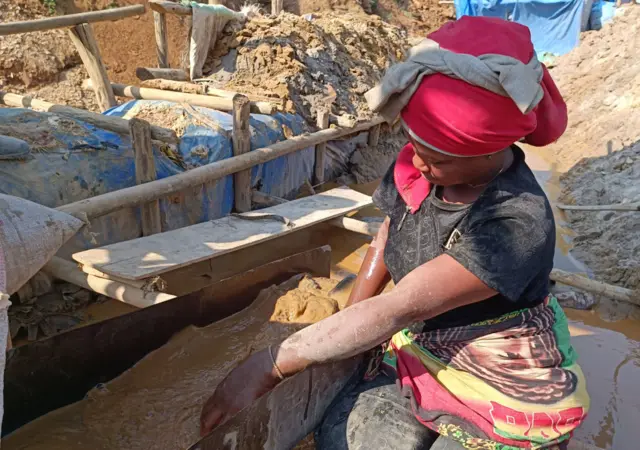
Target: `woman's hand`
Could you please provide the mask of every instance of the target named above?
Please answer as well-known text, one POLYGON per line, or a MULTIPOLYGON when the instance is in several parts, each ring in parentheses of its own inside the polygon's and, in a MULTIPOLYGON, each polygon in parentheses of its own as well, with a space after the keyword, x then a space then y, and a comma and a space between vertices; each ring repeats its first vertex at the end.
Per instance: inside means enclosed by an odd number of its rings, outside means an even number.
POLYGON ((217 387, 212 395, 206 402, 202 411, 200 420, 201 426, 200 432, 203 437, 210 432, 218 425, 224 422, 266 393, 275 387, 281 381, 274 371, 273 364, 267 348, 250 356, 242 363, 230 372, 217 387))

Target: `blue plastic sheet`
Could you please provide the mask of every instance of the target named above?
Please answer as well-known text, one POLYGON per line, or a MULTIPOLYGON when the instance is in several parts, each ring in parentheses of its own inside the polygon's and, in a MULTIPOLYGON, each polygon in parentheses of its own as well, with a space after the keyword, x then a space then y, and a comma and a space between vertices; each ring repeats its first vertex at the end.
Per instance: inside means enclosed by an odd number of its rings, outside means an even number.
MULTIPOLYGON (((26 161, 0 161, 0 192, 24 198, 51 207, 55 207, 116 190, 135 185, 135 171, 133 150, 128 136, 121 136, 80 121, 65 118, 62 127, 59 116, 22 109, 0 109, 0 126, 11 126, 13 136, 31 141, 36 129, 47 143, 45 151, 32 143, 32 157, 26 161)), ((158 180, 181 173, 186 170, 232 157, 232 115, 205 108, 194 107, 197 111, 219 125, 219 130, 204 126, 179 105, 153 101, 133 101, 104 112, 108 115, 123 117, 136 108, 162 108, 173 114, 185 114, 187 124, 179 146, 172 150, 154 146, 154 156, 158 180)), ((215 182, 175 194, 160 201, 163 230, 166 231, 225 216, 232 211, 234 195, 232 175, 215 182)), ((313 147, 262 164, 252 169, 252 184, 263 192, 285 198, 293 196, 304 182, 312 177, 315 156, 313 147)), ((128 208, 94 220, 82 235, 78 235, 65 249, 62 256, 78 250, 135 238, 141 235, 138 208, 128 208)), ((277 114, 273 116, 251 115, 251 150, 262 148, 285 138, 285 129, 297 135, 309 130, 301 116, 277 114)))
POLYGON ((458 19, 464 15, 473 16, 479 16, 498 17, 525 25, 530 29, 535 50, 539 55, 547 53, 561 55, 570 52, 579 42, 579 37, 584 0, 539 0, 535 1, 525 0, 454 0, 458 19))

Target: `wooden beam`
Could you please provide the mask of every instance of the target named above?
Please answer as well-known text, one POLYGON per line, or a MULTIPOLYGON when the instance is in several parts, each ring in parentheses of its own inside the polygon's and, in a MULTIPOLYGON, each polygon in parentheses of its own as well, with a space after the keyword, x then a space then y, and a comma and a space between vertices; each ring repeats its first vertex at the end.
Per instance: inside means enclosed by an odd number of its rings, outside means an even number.
POLYGON ((175 2, 162 0, 149 0, 149 6, 153 11, 161 13, 167 13, 184 16, 192 16, 192 8, 175 2))
POLYGON ((363 122, 352 128, 331 128, 307 135, 296 136, 288 140, 276 143, 268 147, 257 149, 243 155, 211 163, 180 174, 140 185, 114 191, 58 207, 57 209, 73 215, 90 218, 99 217, 120 209, 139 205, 193 187, 218 180, 224 177, 291 153, 313 146, 321 142, 339 139, 345 136, 363 131, 384 122, 383 117, 378 117, 370 121, 363 122))
MULTIPOLYGON (((136 182, 138 185, 156 180, 157 176, 151 138, 150 127, 148 123, 140 119, 132 118, 129 122, 132 146, 134 150, 136 182)), ((159 200, 157 199, 140 206, 142 231, 143 237, 162 232, 162 227, 159 200)))
POLYGON ((165 13, 160 13, 155 11, 153 12, 154 18, 154 25, 156 44, 156 49, 158 61, 158 66, 161 68, 169 68, 168 51, 166 16, 165 13))
POLYGON ((640 211, 640 203, 630 203, 626 204, 620 204, 598 205, 576 205, 556 204, 555 206, 561 210, 582 211, 640 211))
MULTIPOLYGON (((236 95, 233 99, 233 150, 234 156, 239 156, 247 153, 251 151, 250 110, 250 102, 247 97, 240 95, 236 95)), ((240 212, 247 212, 251 210, 251 197, 252 193, 251 178, 251 169, 249 168, 234 174, 235 211, 240 212)))
POLYGON ((557 269, 553 269, 550 275, 551 280, 589 292, 606 297, 640 306, 640 294, 630 289, 612 285, 587 278, 583 276, 567 272, 557 269))
POLYGON ((141 82, 141 87, 150 88, 192 94, 206 95, 207 94, 205 85, 181 81, 177 81, 164 79, 152 79, 141 82))
POLYGON ((272 15, 274 16, 278 16, 283 10, 283 0, 272 0, 272 15))
MULTIPOLYGON (((314 177, 314 185, 318 185, 324 183, 325 179, 324 175, 325 171, 325 162, 326 142, 317 143, 315 150, 314 177)), ((329 111, 324 109, 317 111, 317 127, 321 130, 327 129, 329 126, 329 111)))
POLYGON ((144 14, 145 10, 145 5, 135 5, 129 6, 67 15, 48 18, 0 24, 0 36, 21 33, 49 30, 53 29, 71 27, 85 23, 91 23, 105 21, 111 21, 144 14))
POLYGON ((160 79, 176 81, 188 81, 189 77, 187 73, 182 69, 160 68, 143 68, 141 67, 136 69, 136 77, 142 81, 144 81, 156 79, 160 79))
MULTIPOLYGON (((135 86, 129 86, 115 83, 111 83, 114 92, 117 96, 140 99, 155 100, 164 100, 179 103, 186 103, 195 106, 200 106, 228 112, 233 111, 233 99, 216 97, 205 95, 189 94, 135 86)), ((251 102, 251 113, 272 114, 276 111, 276 107, 272 103, 266 102, 251 102)), ((83 87, 88 88, 92 88, 93 84, 92 80, 85 80, 83 87)))
POLYGON ((90 24, 80 24, 69 30, 69 34, 75 46, 92 81, 93 88, 96 96, 99 107, 104 111, 117 105, 115 97, 107 75, 106 69, 103 64, 98 45, 96 41, 90 24))
MULTIPOLYGON (((81 109, 50 103, 45 101, 22 95, 2 92, 0 90, 0 104, 7 106, 22 108, 30 108, 39 111, 52 113, 73 118, 88 123, 97 127, 123 135, 129 135, 129 120, 118 117, 102 115, 81 109)), ((151 135, 152 139, 167 143, 174 144, 180 142, 174 131, 164 128, 151 125, 151 135)))
POLYGON ((135 306, 139 308, 143 308, 174 299, 175 295, 157 292, 146 292, 123 282, 106 279, 87 274, 80 269, 76 263, 55 256, 44 266, 43 270, 52 277, 60 279, 116 300, 135 306))

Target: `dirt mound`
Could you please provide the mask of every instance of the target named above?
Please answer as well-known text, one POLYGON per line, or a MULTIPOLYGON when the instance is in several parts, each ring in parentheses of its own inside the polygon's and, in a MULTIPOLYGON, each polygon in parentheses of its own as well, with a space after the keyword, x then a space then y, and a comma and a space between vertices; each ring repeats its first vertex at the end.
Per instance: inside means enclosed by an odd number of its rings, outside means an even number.
POLYGON ((227 89, 266 95, 275 95, 288 101, 288 108, 301 114, 311 121, 314 116, 316 109, 333 101, 332 112, 337 115, 348 114, 363 118, 371 115, 364 99, 363 94, 377 83, 390 65, 403 58, 408 45, 406 33, 399 28, 385 23, 379 17, 352 13, 330 13, 303 17, 285 13, 276 18, 258 17, 242 25, 236 23, 228 25, 211 54, 208 68, 213 71, 211 78, 227 89))
MULTIPOLYGON (((640 223, 637 212, 615 212, 611 211, 591 212, 567 211, 566 215, 572 228, 577 234, 573 241, 574 245, 572 253, 594 271, 596 278, 617 285, 633 289, 640 289, 640 223)), ((640 202, 640 142, 632 146, 608 156, 583 160, 560 179, 565 186, 561 201, 571 204, 597 205, 640 202)))
POLYGON ((632 5, 618 10, 620 15, 601 30, 583 33, 580 45, 570 53, 558 59, 551 73, 567 103, 569 115, 569 128, 563 137, 545 151, 556 163, 559 171, 566 171, 583 157, 592 156, 601 156, 634 143, 640 139, 640 116, 637 112, 640 107, 640 65, 637 61, 638 51, 640 47, 640 8, 632 5))
POLYGON ((420 38, 425 37, 429 33, 436 30, 445 23, 456 18, 455 9, 453 3, 440 3, 440 0, 363 0, 371 5, 369 8, 365 5, 365 11, 377 14, 389 23, 406 28, 410 34, 420 38))
MULTIPOLYGON (((72 43, 63 30, 51 30, 49 31, 4 36, 0 36, 0 86, 7 85, 16 85, 28 87, 45 82, 55 81, 59 73, 64 70, 80 63, 80 59, 72 43)), ((10 22, 35 19, 47 15, 47 9, 38 2, 27 2, 19 0, 0 2, 0 22, 10 22)))

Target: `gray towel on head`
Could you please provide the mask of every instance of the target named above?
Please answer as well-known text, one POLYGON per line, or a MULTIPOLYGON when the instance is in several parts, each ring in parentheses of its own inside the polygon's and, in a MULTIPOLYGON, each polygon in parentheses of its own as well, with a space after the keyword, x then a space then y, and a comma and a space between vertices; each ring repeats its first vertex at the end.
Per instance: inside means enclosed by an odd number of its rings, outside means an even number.
POLYGON ((470 84, 481 87, 495 93, 512 99, 523 114, 529 113, 541 100, 544 94, 541 84, 543 76, 543 69, 535 54, 528 64, 508 56, 493 54, 488 54, 477 57, 471 55, 455 53, 441 48, 438 43, 430 39, 426 39, 410 50, 407 60, 393 66, 388 70, 380 84, 366 93, 365 97, 372 111, 378 113, 389 122, 395 120, 414 94, 425 76, 438 73, 462 80, 470 84))

